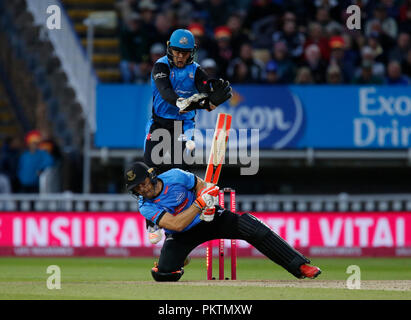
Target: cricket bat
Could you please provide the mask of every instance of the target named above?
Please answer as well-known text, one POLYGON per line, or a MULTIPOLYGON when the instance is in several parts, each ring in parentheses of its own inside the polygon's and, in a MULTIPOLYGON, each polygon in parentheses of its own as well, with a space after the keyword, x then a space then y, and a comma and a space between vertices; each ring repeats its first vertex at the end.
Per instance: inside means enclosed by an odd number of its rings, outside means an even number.
MULTIPOLYGON (((211 183, 217 185, 220 175, 223 162, 225 158, 226 148, 228 140, 232 117, 230 114, 220 113, 218 115, 210 152, 205 175, 204 182, 211 183)), ((212 280, 213 241, 209 241, 207 245, 206 252, 207 280, 212 280)), ((220 279, 221 277, 222 266, 224 259, 224 239, 219 239, 219 252, 220 274, 220 279)))
POLYGON ((223 162, 225 158, 226 148, 229 136, 229 131, 231 127, 232 116, 228 114, 224 113, 219 113, 218 115, 210 152, 206 170, 205 177, 204 181, 210 183, 217 184, 219 179, 223 162))

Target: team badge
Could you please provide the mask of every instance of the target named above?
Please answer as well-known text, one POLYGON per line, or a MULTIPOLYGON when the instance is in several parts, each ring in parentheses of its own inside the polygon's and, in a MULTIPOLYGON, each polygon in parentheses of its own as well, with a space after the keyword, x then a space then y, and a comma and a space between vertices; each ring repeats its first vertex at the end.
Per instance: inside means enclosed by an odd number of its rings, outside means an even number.
POLYGON ((132 181, 136 178, 136 174, 131 170, 127 172, 128 181, 132 181))
POLYGON ((179 41, 179 43, 184 45, 188 44, 188 39, 186 37, 182 37, 179 41))

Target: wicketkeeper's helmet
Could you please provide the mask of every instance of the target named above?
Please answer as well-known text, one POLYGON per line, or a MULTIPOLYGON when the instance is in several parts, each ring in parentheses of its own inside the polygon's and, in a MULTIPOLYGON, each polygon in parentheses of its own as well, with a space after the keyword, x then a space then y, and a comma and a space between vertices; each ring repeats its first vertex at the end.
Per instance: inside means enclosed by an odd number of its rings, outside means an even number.
POLYGON ((189 30, 183 29, 178 29, 173 32, 170 39, 167 43, 167 57, 170 64, 173 65, 173 55, 171 49, 178 51, 191 52, 191 53, 186 63, 186 65, 193 63, 194 59, 194 55, 197 48, 195 44, 195 39, 193 35, 189 30))
POLYGON ((126 188, 128 192, 132 192, 134 187, 138 186, 141 183, 148 177, 149 177, 154 186, 157 182, 157 176, 154 168, 149 168, 145 163, 141 162, 134 162, 127 168, 125 172, 125 176, 126 188))

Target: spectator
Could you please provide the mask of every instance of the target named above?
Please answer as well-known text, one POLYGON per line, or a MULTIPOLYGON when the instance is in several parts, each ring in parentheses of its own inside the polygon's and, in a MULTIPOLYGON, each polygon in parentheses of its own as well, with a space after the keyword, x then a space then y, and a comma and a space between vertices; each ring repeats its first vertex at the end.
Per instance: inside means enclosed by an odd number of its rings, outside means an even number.
POLYGON ((404 74, 411 78, 411 49, 409 49, 405 60, 403 61, 402 68, 404 74))
POLYGON ((40 133, 35 130, 29 132, 26 136, 26 144, 28 149, 24 152, 19 159, 18 170, 18 178, 21 185, 21 192, 26 193, 35 193, 39 192, 39 177, 42 171, 49 167, 53 167, 54 163, 53 159, 46 151, 37 149, 41 139, 40 133))
POLYGON ((333 84, 331 85, 339 84, 343 84, 343 78, 342 73, 340 69, 337 65, 330 65, 327 69, 327 84, 333 84))
POLYGON ((193 23, 188 26, 188 30, 194 35, 197 48, 194 59, 198 62, 212 56, 215 56, 217 51, 217 47, 216 43, 209 38, 206 34, 205 29, 203 25, 199 23, 193 23))
POLYGON ((297 70, 297 74, 295 79, 295 83, 298 84, 313 84, 315 83, 313 77, 309 68, 305 67, 302 67, 297 70))
POLYGON ((290 17, 285 20, 283 26, 282 31, 275 32, 273 35, 273 42, 275 43, 280 42, 284 42, 287 46, 288 51, 290 54, 290 56, 296 63, 303 54, 303 46, 305 42, 305 37, 303 33, 298 32, 295 20, 295 15, 292 20, 290 17))
POLYGON ((155 37, 155 42, 166 44, 170 37, 172 32, 171 27, 171 23, 170 21, 164 13, 160 13, 156 16, 155 21, 156 34, 155 37))
POLYGON ((7 137, 3 145, 1 150, 0 161, 0 171, 7 176, 10 183, 12 192, 18 192, 20 186, 17 174, 18 160, 20 156, 21 150, 21 140, 17 137, 7 137))
POLYGON ((410 78, 402 74, 401 65, 396 61, 392 61, 388 63, 387 71, 386 84, 393 85, 409 85, 410 83, 410 78))
POLYGON ((411 11, 411 0, 405 0, 403 4, 401 6, 399 10, 399 18, 400 24, 408 19, 407 15, 409 14, 407 13, 411 11))
POLYGON ((365 84, 371 84, 380 85, 384 83, 384 82, 383 78, 373 75, 372 71, 373 63, 369 61, 364 61, 362 64, 360 74, 354 78, 353 83, 354 84, 362 85, 365 84))
POLYGON ((215 57, 213 57, 219 67, 221 76, 224 78, 227 78, 227 68, 230 62, 233 57, 233 50, 231 46, 231 31, 228 27, 224 26, 219 26, 221 27, 216 28, 214 33, 217 44, 217 52, 215 57))
POLYGON ((390 50, 389 55, 389 60, 395 60, 400 62, 401 63, 405 60, 408 52, 411 47, 410 39, 410 35, 406 33, 402 32, 401 32, 398 37, 396 46, 390 50))
POLYGON ((47 135, 45 136, 43 131, 43 138, 39 144, 38 147, 39 150, 43 150, 49 153, 53 159, 54 165, 59 165, 62 160, 62 155, 61 151, 56 142, 51 136, 47 135))
POLYGON ((154 24, 155 12, 157 8, 156 4, 149 0, 144 0, 139 3, 139 12, 142 18, 143 23, 148 25, 152 25, 154 24))
POLYGON ((378 4, 374 10, 374 18, 368 21, 365 26, 365 32, 366 36, 370 36, 372 32, 382 33, 388 36, 393 39, 397 37, 398 27, 396 21, 392 18, 387 16, 386 7, 382 4, 378 4))
POLYGON ((140 65, 140 71, 137 78, 135 82, 138 83, 149 83, 151 80, 151 72, 155 62, 159 59, 166 54, 166 48, 163 44, 159 43, 156 43, 151 46, 150 51, 150 59, 146 61, 143 61, 140 65))
POLYGON ((376 34, 371 34, 371 35, 367 40, 367 45, 371 48, 373 56, 374 56, 374 60, 377 62, 385 63, 387 60, 387 55, 384 51, 383 47, 380 45, 379 38, 376 34))
POLYGON ((244 31, 242 25, 243 25, 243 21, 242 17, 238 14, 232 14, 228 19, 227 23, 227 27, 230 29, 231 33, 231 47, 233 48, 233 52, 235 57, 238 57, 238 54, 242 45, 242 44, 250 42, 250 38, 249 37, 244 31))
POLYGON ((186 1, 178 0, 170 0, 172 1, 168 1, 163 5, 162 10, 163 12, 168 11, 166 12, 171 12, 176 16, 178 20, 179 26, 185 26, 189 25, 191 18, 191 14, 193 11, 193 6, 190 2, 186 1))
MULTIPOLYGON (((371 48, 367 46, 364 46, 361 51, 362 63, 367 62, 372 66, 372 73, 374 76, 383 78, 385 74, 385 65, 379 62, 375 62, 373 52, 371 48)), ((355 73, 357 77, 361 72, 361 69, 357 69, 355 73)))
POLYGON ((154 25, 155 23, 155 11, 157 10, 157 6, 151 1, 144 0, 139 3, 139 10, 141 17, 141 32, 146 35, 146 36, 149 40, 149 46, 151 46, 154 41, 156 34, 156 29, 154 25))
POLYGON ((395 20, 397 20, 399 16, 399 2, 396 0, 381 0, 381 2, 384 6, 388 16, 394 19, 395 20))
POLYGON ((275 61, 269 61, 266 65, 266 70, 265 68, 266 74, 266 82, 269 84, 278 84, 279 82, 278 72, 278 67, 275 61))
POLYGON ((306 48, 305 53, 305 60, 303 64, 303 66, 304 66, 308 67, 313 75, 314 79, 314 80, 317 84, 324 83, 325 83, 325 74, 327 69, 327 65, 323 59, 321 57, 321 53, 319 47, 315 44, 311 44, 306 48))
POLYGON ((282 14, 282 8, 273 1, 269 0, 259 0, 255 1, 254 0, 252 5, 248 12, 247 17, 245 21, 245 26, 248 30, 253 28, 253 24, 258 23, 263 19, 270 16, 274 19, 278 17, 282 14))
POLYGON ((289 58, 286 44, 283 42, 278 42, 274 44, 273 55, 273 60, 277 65, 277 70, 280 83, 290 83, 294 82, 295 74, 295 66, 290 58, 289 58))
POLYGON ((118 11, 123 23, 129 20, 131 15, 138 10, 138 0, 118 0, 115 5, 115 7, 118 11))
POLYGON ((330 61, 330 65, 337 65, 342 72, 344 81, 344 83, 350 83, 354 74, 355 68, 351 59, 346 53, 346 46, 343 37, 339 36, 334 36, 330 38, 329 43, 331 50, 330 61))
POLYGON ((314 44, 316 44, 319 48, 321 52, 321 56, 322 56, 324 60, 328 61, 330 56, 330 50, 328 42, 328 40, 323 34, 323 30, 322 25, 316 22, 313 22, 309 24, 308 31, 308 37, 305 42, 304 47, 304 51, 309 45, 314 44))
POLYGON ((129 18, 120 32, 120 49, 121 59, 120 66, 123 82, 129 83, 134 82, 139 75, 140 72, 139 65, 143 60, 148 58, 148 53, 150 40, 148 38, 141 30, 141 16, 134 12, 129 18))
POLYGON ((215 78, 213 79, 220 78, 218 74, 218 67, 215 61, 211 58, 206 58, 208 59, 203 60, 200 65, 206 72, 210 78, 215 78))
POLYGON ((399 29, 403 32, 410 34, 411 32, 411 5, 409 4, 410 0, 408 0, 406 9, 404 13, 404 19, 400 21, 399 29))
POLYGON ((354 48, 353 45, 353 39, 349 33, 343 33, 342 36, 343 41, 344 45, 344 58, 346 62, 346 64, 348 64, 352 67, 353 71, 355 68, 359 63, 359 56, 358 49, 354 48))
POLYGON ((239 60, 238 63, 235 64, 232 69, 231 82, 236 83, 247 83, 251 80, 249 80, 249 76, 250 72, 247 66, 243 61, 239 60))
POLYGON ((253 58, 253 49, 250 43, 244 43, 240 49, 240 56, 232 61, 229 65, 227 71, 227 75, 230 81, 234 83, 238 81, 236 71, 241 73, 242 81, 246 81, 252 83, 256 83, 261 82, 264 78, 264 68, 261 62, 253 58), (248 68, 246 72, 243 64, 248 68), (240 64, 242 66, 236 66, 240 64))
POLYGON ((314 3, 317 8, 322 8, 326 9, 333 20, 339 20, 340 18, 340 9, 339 5, 338 0, 314 0, 314 3))
POLYGON ((228 1, 224 0, 210 0, 209 3, 208 8, 209 16, 210 18, 208 22, 212 28, 223 25, 226 23, 230 13, 228 3, 228 1))
POLYGON ((329 12, 329 10, 325 7, 319 7, 316 12, 316 21, 321 25, 327 36, 332 36, 341 33, 343 30, 342 25, 337 22, 331 19, 329 12))

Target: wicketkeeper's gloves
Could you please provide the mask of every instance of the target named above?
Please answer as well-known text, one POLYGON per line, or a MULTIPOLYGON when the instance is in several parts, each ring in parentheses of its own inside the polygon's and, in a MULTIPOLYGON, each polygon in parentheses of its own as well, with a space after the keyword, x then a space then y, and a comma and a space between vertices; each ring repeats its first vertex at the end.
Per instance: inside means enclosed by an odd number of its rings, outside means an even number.
POLYGON ((210 102, 207 94, 201 93, 197 93, 188 98, 178 98, 176 102, 176 105, 179 109, 179 113, 184 113, 197 109, 206 109, 211 110, 210 107, 210 102))
POLYGON ((232 89, 230 85, 229 81, 224 81, 224 80, 220 78, 221 79, 210 79, 207 81, 208 91, 208 97, 212 105, 218 106, 228 100, 232 97, 232 92, 231 94, 232 89))

